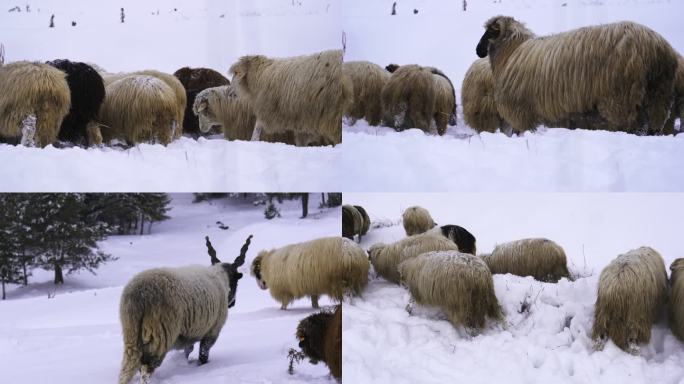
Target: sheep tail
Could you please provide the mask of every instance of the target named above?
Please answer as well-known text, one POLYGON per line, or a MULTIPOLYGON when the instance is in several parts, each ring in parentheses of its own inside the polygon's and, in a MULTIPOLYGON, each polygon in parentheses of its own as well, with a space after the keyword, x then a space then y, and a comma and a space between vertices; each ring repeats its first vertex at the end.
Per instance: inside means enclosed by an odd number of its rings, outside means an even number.
MULTIPOLYGON (((141 336, 143 316, 141 311, 136 311, 133 305, 129 304, 131 311, 121 311, 121 313, 126 315, 121 317, 124 341, 124 351, 121 369, 119 377, 119 384, 128 384, 139 369, 141 365, 142 355, 141 336)), ((127 306, 123 302, 122 307, 127 306)))

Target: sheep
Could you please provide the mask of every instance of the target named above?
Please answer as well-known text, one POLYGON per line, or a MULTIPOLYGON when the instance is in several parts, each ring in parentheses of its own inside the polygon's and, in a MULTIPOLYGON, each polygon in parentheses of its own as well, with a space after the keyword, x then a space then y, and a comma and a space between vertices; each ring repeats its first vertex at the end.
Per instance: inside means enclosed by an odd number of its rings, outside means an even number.
POLYGON ((204 90, 210 88, 218 87, 226 85, 230 85, 230 81, 220 73, 212 69, 206 68, 194 68, 184 67, 179 69, 173 74, 181 83, 186 90, 187 100, 183 123, 183 132, 198 136, 201 134, 198 118, 193 113, 193 106, 197 95, 204 90))
POLYGON ((476 238, 468 231, 464 228, 456 225, 445 225, 440 227, 435 227, 426 232, 430 234, 443 236, 451 240, 457 245, 460 252, 476 255, 476 238))
POLYGON ((677 69, 675 73, 675 97, 670 116, 667 121, 664 128, 664 134, 675 134, 674 126, 674 122, 678 117, 680 121, 680 132, 684 130, 684 57, 678 54, 678 62, 677 69))
POLYGON ((113 139, 124 140, 133 145, 145 141, 159 141, 165 145, 172 141, 175 128, 175 120, 177 116, 177 105, 173 90, 165 83, 156 77, 139 75, 135 75, 122 78, 106 86, 105 99, 100 110, 99 119, 106 128, 102 128, 102 135, 105 142, 109 142, 113 139))
POLYGON ((368 284, 368 273, 370 268, 370 264, 366 252, 357 244, 354 241, 347 238, 342 238, 342 258, 344 273, 341 277, 343 280, 343 286, 354 296, 359 296, 368 284))
POLYGON ((102 138, 99 126, 96 121, 99 109, 105 97, 105 89, 102 77, 96 70, 87 64, 61 59, 45 63, 66 72, 66 78, 70 91, 71 104, 69 112, 62 122, 58 136, 59 140, 70 142, 76 145, 102 145, 102 138))
POLYGON ((124 352, 122 365, 119 377, 119 384, 128 384, 139 368, 142 382, 147 383, 154 370, 160 366, 167 352, 171 349, 183 349, 187 358, 196 342, 200 341, 199 365, 207 363, 209 351, 217 339, 228 315, 228 309, 234 306, 238 281, 243 275, 237 269, 243 264, 252 236, 250 235, 241 249, 239 255, 232 264, 222 262, 216 257, 216 253, 207 236, 205 239, 212 266, 208 267, 196 265, 176 268, 157 268, 144 271, 138 274, 123 288, 120 304, 120 313, 124 342, 124 352))
POLYGON ((366 211, 363 207, 358 205, 354 205, 354 207, 360 214, 362 216, 363 222, 359 236, 359 242, 361 238, 361 236, 366 235, 370 228, 371 222, 369 217, 366 211))
POLYGON ((392 74, 382 90, 383 120, 384 124, 399 131, 410 128, 417 128, 430 133, 430 125, 434 115, 437 92, 433 76, 429 69, 416 65, 407 65, 399 66, 391 64, 386 67, 392 74))
POLYGON ((419 206, 413 206, 406 209, 402 215, 403 225, 407 236, 423 233, 436 226, 436 224, 430 215, 429 211, 419 206))
POLYGON ((673 333, 679 340, 684 341, 684 258, 677 258, 670 266, 671 273, 670 284, 670 299, 668 307, 669 326, 673 333))
POLYGON ((663 260, 659 253, 649 247, 642 247, 620 255, 604 268, 599 279, 592 335, 597 350, 602 350, 609 337, 619 348, 633 354, 638 354, 640 344, 645 344, 650 341, 651 327, 661 313, 667 294, 667 274, 663 260))
POLYGON ((343 221, 342 226, 343 236, 349 239, 353 239, 354 235, 359 235, 359 241, 361 241, 361 237, 367 233, 370 227, 370 219, 364 208, 360 206, 344 205, 343 208, 343 221))
POLYGON ((432 67, 428 67, 432 74, 434 82, 435 92, 435 102, 433 118, 439 135, 443 135, 446 131, 447 125, 449 124, 456 125, 456 104, 455 91, 450 79, 440 70, 432 67))
POLYGON ((274 59, 259 55, 241 57, 238 62, 232 65, 229 71, 233 75, 232 84, 235 85, 239 96, 245 97, 253 107, 257 120, 253 139, 259 139, 261 132, 268 134, 280 134, 290 131, 293 137, 293 144, 297 146, 337 144, 341 142, 341 122, 343 113, 347 105, 351 100, 353 91, 351 81, 342 73, 342 50, 330 50, 306 56, 300 56, 283 59, 274 59))
POLYGON ((342 375, 342 305, 337 305, 332 313, 324 311, 311 315, 300 321, 297 327, 296 336, 299 341, 299 346, 304 353, 314 365, 319 361, 323 361, 328 366, 333 377, 341 381, 342 375))
POLYGON ((396 284, 400 284, 400 276, 397 268, 400 263, 408 259, 418 256, 419 254, 434 251, 446 251, 451 250, 458 251, 458 246, 451 240, 441 235, 437 236, 429 233, 425 233, 417 235, 410 236, 391 244, 377 243, 371 246, 368 252, 372 264, 376 273, 387 280, 396 284))
POLYGON ((494 133, 498 129, 503 129, 506 125, 498 112, 494 92, 494 80, 488 58, 483 58, 477 60, 471 65, 466 74, 462 84, 461 95, 461 102, 463 109, 464 120, 467 125, 479 132, 489 132, 494 133))
POLYGON ((389 72, 378 65, 367 61, 350 61, 343 63, 343 72, 351 81, 353 85, 353 101, 349 105, 344 115, 351 119, 353 125, 359 119, 364 119, 372 126, 376 126, 380 124, 382 116, 382 109, 381 96, 383 87, 388 81, 391 76, 389 72))
POLYGON ((108 73, 102 74, 106 86, 107 86, 115 81, 128 77, 137 75, 152 76, 157 78, 164 82, 172 90, 175 100, 175 105, 174 109, 175 117, 173 123, 173 131, 172 140, 181 137, 183 132, 183 128, 182 124, 184 120, 185 111, 187 104, 187 97, 185 89, 182 83, 173 75, 155 70, 141 70, 143 71, 127 72, 112 74, 108 73))
POLYGON ((0 66, 0 133, 0 137, 9 143, 43 147, 51 144, 56 141, 63 120, 69 111, 71 98, 66 74, 58 69, 46 64, 36 63, 25 61, 19 61, 0 66))
POLYGON ((492 275, 489 269, 482 259, 474 255, 451 250, 452 251, 437 251, 425 253, 404 261, 398 267, 402 282, 408 287, 412 299, 408 307, 410 313, 413 300, 420 304, 438 307, 444 311, 450 321, 455 327, 464 326, 471 333, 476 334, 485 326, 486 316, 499 322, 503 319, 503 314, 495 294, 492 275))
POLYGON ((341 301, 343 296, 348 289, 356 285, 356 273, 360 273, 356 268, 362 268, 362 264, 345 261, 342 256, 342 246, 341 237, 326 237, 305 242, 289 245, 276 249, 261 251, 253 261, 251 266, 250 273, 257 281, 258 286, 263 290, 268 289, 272 297, 281 304, 281 309, 285 310, 290 303, 296 299, 310 295, 313 308, 318 308, 318 295, 326 294, 336 301, 341 301))
POLYGON ((556 282, 562 278, 570 279, 570 274, 567 265, 566 255, 562 247, 549 239, 541 238, 523 239, 502 244, 496 246, 491 254, 486 254, 482 256, 493 274, 512 274, 520 276, 531 276, 535 279, 544 282, 556 282))
POLYGON ((208 88, 197 94, 193 107, 193 113, 199 117, 199 131, 206 134, 212 130, 222 131, 226 139, 231 140, 243 140, 247 141, 251 140, 256 119, 253 110, 249 104, 245 99, 237 96, 233 86, 228 85, 212 88, 208 88))
POLYGON ((649 133, 661 133, 673 99, 675 69, 677 65, 676 53, 665 39, 647 27, 631 22, 623 22, 582 28, 555 35, 538 38, 521 23, 510 17, 496 16, 485 22, 485 31, 476 48, 477 55, 482 58, 489 56, 495 84, 495 98, 499 113, 517 134, 534 129, 538 123, 577 120, 583 125, 593 125, 640 134, 649 133))

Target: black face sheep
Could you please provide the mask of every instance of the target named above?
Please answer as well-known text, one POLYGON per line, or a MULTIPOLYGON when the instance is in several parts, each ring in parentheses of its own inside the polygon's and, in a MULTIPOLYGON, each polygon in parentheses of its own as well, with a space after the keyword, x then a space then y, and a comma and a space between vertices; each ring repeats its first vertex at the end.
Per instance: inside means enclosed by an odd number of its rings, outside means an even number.
POLYGON ((71 100, 69 88, 65 73, 49 65, 24 61, 20 61, 0 66, 0 120, 0 139, 13 144, 44 147, 56 141, 62 121, 69 111, 71 100))
POLYGON ((505 123, 498 113, 494 92, 494 81, 489 61, 489 59, 483 58, 475 61, 468 70, 462 83, 461 98, 465 123, 472 128, 479 132, 489 132, 494 133, 498 128, 503 130, 505 123))
POLYGON ((274 59, 259 55, 242 57, 229 69, 233 76, 232 82, 240 97, 245 97, 254 109, 257 120, 254 139, 259 139, 261 132, 271 135, 278 135, 288 131, 292 133, 295 145, 300 146, 337 144, 341 142, 341 122, 344 110, 351 100, 353 92, 351 82, 342 72, 342 50, 332 50, 306 56, 301 56, 282 59, 274 59))
POLYGON ((340 381, 342 377, 342 305, 337 305, 333 313, 323 311, 309 316, 299 322, 297 327, 296 336, 299 341, 299 346, 314 365, 321 360, 328 366, 333 377, 340 381))
POLYGON ((670 266, 671 273, 670 284, 670 297, 668 305, 669 325, 673 333, 679 340, 684 341, 684 258, 677 258, 670 266))
POLYGON ((207 363, 209 351, 217 339, 228 315, 228 309, 234 305, 238 281, 242 276, 237 269, 244 263, 251 237, 250 235, 241 249, 240 254, 233 263, 223 263, 216 257, 216 253, 207 236, 206 242, 212 263, 212 267, 192 266, 176 268, 160 268, 144 271, 135 276, 126 286, 123 291, 120 304, 120 316, 124 339, 124 353, 122 366, 119 378, 119 384, 128 384, 139 368, 142 382, 147 383, 152 373, 162 362, 167 352, 172 348, 185 350, 186 358, 192 350, 195 342, 200 342, 199 364, 207 363))
POLYGON ((183 127, 183 132, 198 136, 200 135, 200 128, 198 119, 193 112, 193 105, 195 101, 195 97, 202 91, 208 88, 218 87, 230 84, 230 81, 220 73, 210 68, 195 68, 183 67, 174 72, 174 76, 179 80, 186 90, 187 98, 187 102, 184 116, 183 127))
POLYGON ((70 142, 76 145, 82 145, 86 146, 102 144, 102 138, 99 127, 96 122, 98 113, 105 96, 105 89, 103 80, 99 73, 88 64, 66 60, 55 60, 46 63, 66 73, 66 78, 70 91, 71 104, 69 112, 62 122, 58 137, 62 141, 70 142))
POLYGON ((102 135, 105 142, 115 139, 123 140, 132 145, 142 142, 149 141, 153 142, 158 141, 165 145, 172 141, 176 130, 177 105, 173 90, 165 83, 156 77, 139 75, 133 75, 117 80, 106 86, 105 99, 100 110, 99 119, 104 126, 102 130, 102 135))
POLYGON ((538 38, 521 23, 510 17, 498 16, 486 21, 485 32, 476 48, 479 57, 489 56, 495 84, 495 96, 498 111, 516 133, 532 130, 541 122, 561 122, 589 116, 583 124, 590 124, 590 119, 599 119, 598 126, 619 127, 629 132, 640 133, 661 133, 673 99, 673 85, 677 61, 676 54, 667 41, 648 28, 630 21, 582 28, 559 34, 538 38))
POLYGON ((407 236, 423 233, 437 225, 432 218, 428 210, 418 206, 413 206, 406 209, 402 215, 403 225, 407 236))
MULTIPOLYGON (((433 118, 437 93, 433 76, 429 69, 416 65, 403 65, 396 68, 382 90, 383 119, 385 125, 400 130, 411 128, 417 128, 430 133, 431 122, 433 118)), ((387 67, 392 70, 395 67, 387 67)))
POLYGON ((647 344, 650 340, 652 324, 657 320, 663 308, 667 293, 667 274, 662 257, 654 249, 647 247, 641 247, 619 256, 603 269, 599 278, 597 299, 595 305, 594 323, 592 330, 592 338, 596 341, 596 350, 602 350, 608 338, 612 339, 615 344, 621 349, 634 354, 638 353, 640 344, 647 344))
POLYGON ((367 61, 352 61, 343 63, 343 72, 351 80, 353 87, 353 101, 349 105, 344 115, 351 119, 352 125, 359 119, 364 119, 372 126, 376 126, 380 124, 382 116, 382 105, 381 98, 382 90, 384 86, 390 78, 390 73, 378 65, 367 61))
POLYGON ((296 299, 310 295, 313 308, 318 308, 318 296, 326 294, 335 300, 340 301, 349 286, 353 286, 358 279, 363 279, 363 264, 359 264, 350 271, 348 267, 351 263, 346 263, 342 256, 342 237, 326 237, 301 243, 293 244, 268 251, 262 250, 253 261, 251 267, 251 275, 255 277, 260 288, 264 290, 268 289, 272 297, 281 304, 281 309, 285 310, 290 303, 296 299))
POLYGON ((434 251, 442 251, 451 250, 458 251, 458 246, 452 241, 444 236, 425 233, 408 237, 391 244, 378 243, 373 245, 368 251, 371 263, 378 275, 393 283, 399 284, 400 280, 399 272, 397 268, 400 263, 408 259, 413 258, 423 253, 434 251))
POLYGON ((223 132, 225 138, 229 140, 242 140, 247 141, 251 140, 253 134, 256 118, 250 105, 244 98, 238 97, 232 86, 228 85, 226 86, 208 88, 199 93, 196 97, 193 107, 193 113, 199 117, 199 130, 203 133, 207 133, 213 130, 223 132))
POLYGON ((508 273, 520 276, 531 276, 535 279, 544 282, 556 282, 562 278, 570 278, 565 252, 562 247, 550 240, 543 238, 532 238, 519 240, 497 245, 491 254, 484 255, 484 259, 493 274, 504 274, 508 273))
POLYGON ((473 333, 478 333, 485 325, 486 317, 500 322, 503 315, 494 291, 492 274, 482 259, 474 255, 455 251, 438 251, 425 253, 400 263, 399 270, 402 281, 409 289, 412 299, 420 304, 438 307, 443 310, 451 323, 455 326, 463 326, 473 333))
POLYGON ((366 252, 356 243, 352 240, 346 238, 342 238, 342 258, 344 274, 340 276, 343 280, 342 284, 346 291, 350 293, 354 296, 359 296, 368 284, 368 273, 370 269, 370 264, 366 252))
POLYGON ((452 241, 457 245, 460 252, 476 255, 476 237, 464 228, 456 225, 443 225, 445 226, 431 228, 427 233, 431 234, 444 236, 452 241))

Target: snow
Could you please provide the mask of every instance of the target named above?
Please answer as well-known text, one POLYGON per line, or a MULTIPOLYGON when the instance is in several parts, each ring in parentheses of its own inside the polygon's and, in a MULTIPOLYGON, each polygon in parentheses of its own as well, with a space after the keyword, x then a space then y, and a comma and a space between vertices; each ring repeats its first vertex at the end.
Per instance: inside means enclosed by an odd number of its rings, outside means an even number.
POLYGON ((365 249, 378 242, 390 243, 405 237, 400 221, 402 211, 413 204, 427 208, 437 223, 461 225, 476 236, 478 253, 490 253, 496 244, 529 237, 547 237, 562 245, 567 255, 570 272, 579 277, 573 283, 565 279, 556 284, 538 282, 529 277, 494 275, 495 292, 506 318, 504 326, 490 322, 480 335, 472 337, 463 328, 454 328, 438 309, 416 305, 412 316, 405 309, 410 297, 408 291, 381 278, 372 279, 361 297, 350 299, 343 304, 343 361, 345 380, 368 383, 493 383, 655 383, 684 384, 684 345, 671 334, 664 315, 653 327, 651 343, 641 348, 641 356, 633 356, 622 351, 609 341, 603 351, 595 352, 590 336, 599 274, 603 267, 620 254, 641 246, 653 246, 663 257, 667 267, 676 258, 684 257, 684 246, 679 240, 681 218, 684 214, 684 197, 680 194, 569 194, 563 193, 355 194, 344 194, 345 204, 362 205, 372 220, 371 229, 360 244, 365 249))
MULTIPOLYGON (((314 312, 308 299, 297 300, 287 311, 279 310, 280 304, 259 288, 249 273, 249 265, 260 250, 321 237, 339 234, 340 209, 317 209, 320 199, 313 193, 310 203, 310 217, 302 220, 300 202, 284 202, 280 207, 282 218, 269 221, 263 217, 263 206, 253 206, 249 200, 218 201, 193 204, 191 195, 174 195, 170 220, 154 225, 149 236, 114 236, 101 243, 101 249, 120 258, 99 268, 96 276, 87 273, 66 275, 64 287, 53 288, 51 272, 36 270, 27 287, 13 286, 8 293, 8 300, 0 301, 0 357, 5 382, 38 382, 69 383, 81 381, 86 376, 90 382, 112 382, 117 380, 123 348, 118 312, 119 299, 124 285, 135 274, 146 269, 163 266, 170 267, 193 264, 208 265, 209 261, 203 237, 208 234, 220 260, 232 263, 248 235, 254 234, 245 265, 239 269, 245 275, 238 285, 235 306, 229 310, 228 319, 216 344, 211 350, 208 365, 197 366, 198 346, 186 362, 181 351, 171 351, 153 377, 153 383, 226 383, 226 378, 243 383, 333 383, 324 364, 312 365, 305 361, 295 366, 295 375, 289 375, 287 353, 290 348, 298 348, 294 335, 298 321, 314 312), (217 220, 229 226, 228 230, 219 230, 217 220)), ((325 297, 320 305, 329 306, 333 303, 325 297)))
POLYGON ((684 9, 682 2, 663 0, 528 0, 468 1, 467 12, 462 10, 462 1, 436 0, 397 1, 397 16, 390 16, 393 0, 344 0, 343 23, 347 44, 345 60, 368 60, 383 66, 390 63, 405 64, 415 63, 439 68, 449 76, 455 86, 458 106, 458 124, 448 128, 446 136, 426 135, 417 129, 398 133, 388 128, 368 126, 364 120, 353 125, 343 124, 342 174, 353 174, 342 186, 343 191, 419 191, 423 192, 470 191, 680 191, 684 189, 684 172, 682 168, 684 137, 639 137, 622 133, 544 128, 520 137, 508 137, 501 133, 478 135, 464 123, 460 104, 461 84, 467 70, 476 59, 475 48, 484 31, 482 24, 491 17, 502 14, 515 17, 540 36, 584 26, 626 20, 642 23, 664 36, 678 52, 684 52, 680 15, 684 9))
MULTIPOLYGON (((276 57, 302 55, 341 47, 341 4, 337 1, 318 0, 289 2, 274 0, 242 1, 205 0, 97 1, 68 0, 62 1, 38 0, 17 3, 7 0, 0 7, 0 41, 5 47, 5 63, 20 60, 46 61, 61 58, 94 63, 110 72, 155 69, 171 73, 184 66, 213 68, 226 75, 230 65, 244 54, 263 54, 276 57), (51 14, 55 14, 55 28, 48 28, 51 14), (125 23, 120 23, 120 10, 124 7, 125 23), (7 12, 18 4, 20 12, 7 12), (31 12, 25 12, 25 4, 30 5, 31 12)), ((339 178, 334 167, 340 151, 338 147, 301 148, 277 143, 230 142, 218 137, 205 141, 186 138, 165 147, 161 145, 140 145, 128 150, 101 148, 30 149, 0 144, 0 157, 3 164, 14 164, 0 170, 5 191, 189 191, 247 191, 340 190, 339 178)))

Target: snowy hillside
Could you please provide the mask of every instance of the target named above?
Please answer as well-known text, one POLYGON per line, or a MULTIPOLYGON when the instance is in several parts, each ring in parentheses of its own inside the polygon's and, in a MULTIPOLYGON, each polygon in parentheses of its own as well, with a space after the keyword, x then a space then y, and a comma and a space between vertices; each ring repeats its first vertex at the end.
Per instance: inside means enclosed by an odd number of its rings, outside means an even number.
POLYGON ((598 278, 601 270, 617 255, 643 245, 651 246, 663 255, 667 268, 675 258, 684 257, 684 247, 679 240, 681 219, 684 215, 684 196, 666 194, 483 194, 345 194, 344 202, 364 206, 374 224, 384 224, 379 228, 372 228, 360 245, 365 249, 378 242, 391 243, 406 236, 400 222, 402 210, 412 205, 420 205, 428 209, 437 223, 462 225, 476 236, 478 253, 490 253, 496 244, 527 237, 547 237, 561 245, 567 254, 569 269, 580 278, 573 282, 563 280, 556 285, 510 275, 494 275, 495 292, 506 316, 506 329, 491 323, 480 336, 469 337, 463 329, 455 329, 437 309, 418 306, 411 317, 404 309, 409 299, 408 291, 381 278, 373 279, 362 297, 345 303, 343 310, 343 357, 345 381, 372 383, 493 383, 650 383, 681 384, 684 379, 684 344, 673 336, 663 317, 653 328, 651 343, 641 349, 641 356, 632 356, 619 349, 610 341, 602 352, 593 352, 590 336, 598 278))
MULTIPOLYGON (((153 377, 154 383, 225 383, 227 379, 243 383, 333 383, 324 364, 314 366, 305 361, 295 367, 294 376, 287 373, 289 349, 298 346, 294 334, 298 321, 315 311, 310 306, 310 300, 301 299, 284 312, 266 291, 259 289, 253 277, 249 276, 249 264, 260 250, 320 237, 340 234, 340 209, 319 210, 317 193, 311 196, 309 218, 301 219, 300 202, 285 202, 280 208, 282 218, 269 221, 263 218, 263 206, 254 207, 249 201, 234 201, 191 204, 192 195, 175 195, 169 220, 153 226, 151 235, 111 237, 101 244, 101 249, 120 258, 100 268, 96 277, 87 273, 66 276, 65 285, 54 290, 51 273, 36 271, 29 287, 13 287, 8 294, 8 300, 0 302, 0 357, 5 382, 40 383, 72 383, 80 381, 103 383, 117 381, 123 346, 118 314, 119 300, 123 286, 136 273, 153 267, 195 264, 208 265, 209 261, 203 237, 209 235, 220 259, 232 262, 249 233, 254 235, 242 272, 245 276, 239 283, 235 306, 229 310, 228 320, 217 342, 211 351, 209 363, 198 368, 196 347, 188 364, 181 352, 170 352, 153 377), (217 220, 230 227, 227 231, 218 229, 217 220)), ((326 298, 321 304, 326 306, 332 303, 326 298)))
POLYGON ((370 127, 362 120, 352 127, 343 124, 342 170, 356 177, 345 179, 344 191, 481 191, 684 191, 684 171, 682 167, 684 140, 680 137, 645 137, 596 131, 557 129, 542 129, 519 138, 510 138, 500 133, 478 135, 464 123, 460 99, 462 82, 467 69, 478 58, 474 50, 484 32, 483 23, 491 17, 502 14, 515 17, 540 36, 584 26, 626 20, 642 23, 664 36, 678 52, 684 52, 680 15, 684 12, 684 5, 681 1, 633 0, 528 0, 468 1, 467 11, 463 11, 463 1, 430 0, 397 1, 397 15, 390 16, 393 0, 344 0, 343 26, 347 39, 346 60, 368 60, 383 66, 390 63, 434 66, 444 71, 455 85, 458 108, 458 126, 449 127, 445 136, 426 135, 416 129, 397 133, 388 128, 370 127))
MULTIPOLYGON (((226 75, 230 65, 244 54, 263 54, 278 57, 300 55, 341 47, 341 12, 339 2, 322 0, 287 2, 272 0, 246 1, 193 0, 115 1, 108 0, 93 2, 78 0, 54 1, 44 0, 26 1, 0 0, 0 43, 4 44, 7 62, 22 60, 46 61, 61 58, 95 63, 110 72, 155 69, 171 73, 184 66, 212 68, 226 75), (55 14, 55 28, 48 28, 50 17, 55 14), (123 6, 126 22, 120 23, 120 10, 123 6)), ((229 142, 217 137, 205 142, 186 138, 165 147, 158 145, 142 145, 129 150, 109 149, 29 149, 0 145, 0 156, 4 164, 15 164, 14 169, 3 168, 0 172, 5 190, 34 191, 120 191, 143 190, 166 191, 240 191, 339 190, 338 176, 333 168, 340 149, 331 147, 301 148, 281 144, 229 142)))

